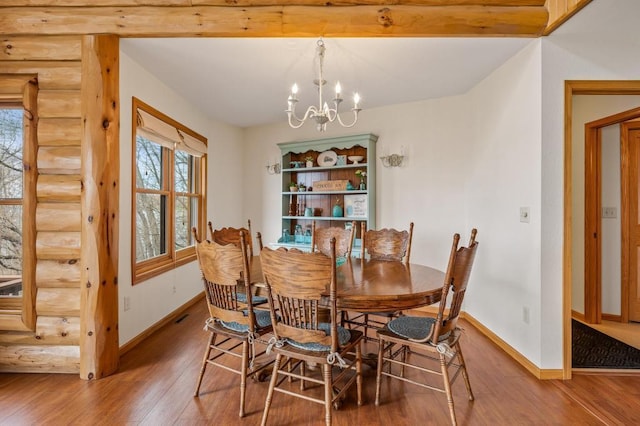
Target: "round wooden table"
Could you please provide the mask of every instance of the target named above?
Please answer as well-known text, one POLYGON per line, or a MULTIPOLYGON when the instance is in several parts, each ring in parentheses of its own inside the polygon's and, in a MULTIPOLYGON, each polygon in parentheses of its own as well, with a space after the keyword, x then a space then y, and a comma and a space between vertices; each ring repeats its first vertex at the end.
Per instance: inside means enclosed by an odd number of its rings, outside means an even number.
POLYGON ((440 302, 441 292, 445 276, 444 272, 430 267, 416 264, 405 264, 393 261, 365 260, 355 258, 349 260, 337 269, 337 305, 339 309, 350 310, 361 312, 391 312, 415 308, 440 302))
MULTIPOLYGON (((445 273, 441 271, 424 265, 412 264, 406 265, 400 262, 373 260, 363 260, 355 258, 350 258, 342 265, 337 268, 337 305, 338 309, 362 312, 392 312, 420 307, 440 302, 445 273)), ((251 281, 255 283, 263 282, 262 274, 259 256, 254 256, 251 260, 251 281)))

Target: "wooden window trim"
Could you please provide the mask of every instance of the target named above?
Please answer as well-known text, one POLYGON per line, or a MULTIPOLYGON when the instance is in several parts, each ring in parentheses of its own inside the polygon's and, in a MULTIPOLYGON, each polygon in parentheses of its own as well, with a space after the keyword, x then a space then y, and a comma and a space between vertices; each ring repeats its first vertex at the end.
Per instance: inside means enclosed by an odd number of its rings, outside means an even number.
POLYGON ((133 96, 132 106, 132 176, 131 248, 132 284, 137 284, 188 263, 195 261, 197 258, 194 245, 180 250, 175 250, 175 201, 177 196, 195 197, 198 201, 198 217, 196 227, 204 229, 206 217, 205 195, 206 183, 206 154, 199 158, 200 163, 198 176, 199 180, 198 184, 199 192, 192 193, 176 192, 173 184, 175 165, 175 156, 172 150, 165 147, 161 148, 171 155, 168 161, 163 160, 163 180, 161 190, 141 189, 137 188, 136 175, 136 160, 137 110, 140 109, 173 126, 177 129, 207 144, 207 139, 133 96), (164 194, 167 198, 167 209, 166 226, 168 231, 167 240, 167 253, 163 255, 141 261, 136 261, 136 196, 140 193, 164 194))

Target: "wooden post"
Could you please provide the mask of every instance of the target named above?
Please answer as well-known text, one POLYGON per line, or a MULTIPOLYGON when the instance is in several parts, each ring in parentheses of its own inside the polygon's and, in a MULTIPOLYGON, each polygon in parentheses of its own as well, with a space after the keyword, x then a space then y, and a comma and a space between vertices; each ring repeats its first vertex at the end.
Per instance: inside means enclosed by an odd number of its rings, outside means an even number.
POLYGON ((113 35, 89 35, 82 38, 82 141, 81 152, 82 162, 81 171, 82 181, 81 272, 81 290, 80 377, 91 380, 107 376, 117 371, 119 358, 118 311, 118 244, 119 166, 119 38, 113 35))
POLYGON ((36 297, 35 281, 36 257, 35 250, 31 249, 35 246, 36 234, 35 218, 36 208, 36 189, 38 172, 37 167, 37 150, 38 112, 37 108, 38 98, 38 82, 34 79, 26 83, 23 98, 23 105, 25 113, 25 134, 29 140, 25 141, 23 153, 23 165, 24 171, 23 192, 24 196, 23 203, 23 246, 26 250, 23 254, 23 272, 22 276, 23 282, 23 298, 22 321, 28 329, 35 330, 36 324, 36 311, 35 307, 36 297))

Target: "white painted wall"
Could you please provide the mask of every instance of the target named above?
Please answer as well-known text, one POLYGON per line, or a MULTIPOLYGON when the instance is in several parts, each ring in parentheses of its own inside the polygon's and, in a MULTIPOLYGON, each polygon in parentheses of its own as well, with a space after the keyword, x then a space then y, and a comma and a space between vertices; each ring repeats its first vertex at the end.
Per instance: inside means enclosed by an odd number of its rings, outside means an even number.
POLYGON ((119 303, 119 340, 121 346, 139 335, 195 296, 203 290, 197 260, 161 275, 132 286, 130 261, 131 255, 131 201, 132 175, 131 171, 132 147, 132 96, 136 97, 208 138, 208 155, 209 159, 207 216, 226 224, 242 223, 238 214, 243 208, 240 194, 244 183, 242 169, 243 155, 241 130, 225 124, 214 122, 206 117, 121 51, 120 68, 121 127, 120 132, 120 178, 119 269, 118 273, 119 303), (131 309, 125 313, 123 303, 124 297, 129 297, 131 309))
POLYGON ((541 184, 540 168, 541 160, 541 107, 541 47, 539 41, 532 41, 529 45, 474 88, 468 95, 468 102, 472 105, 471 126, 467 135, 469 146, 473 153, 473 164, 466 174, 467 224, 478 228, 480 245, 466 299, 465 310, 535 364, 540 365, 541 308, 540 304, 541 184), (520 222, 520 207, 529 207, 529 223, 520 222))

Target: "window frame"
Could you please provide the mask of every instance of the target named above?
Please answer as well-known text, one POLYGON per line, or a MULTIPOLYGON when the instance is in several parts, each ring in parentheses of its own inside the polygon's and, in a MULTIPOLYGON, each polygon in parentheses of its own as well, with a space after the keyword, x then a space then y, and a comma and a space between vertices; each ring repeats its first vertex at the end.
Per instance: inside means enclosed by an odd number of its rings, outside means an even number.
MULTIPOLYGON (((185 264, 196 260, 195 244, 177 251, 175 246, 176 236, 175 220, 176 216, 176 200, 178 196, 187 196, 191 198, 196 198, 198 202, 196 223, 192 225, 200 229, 204 229, 206 217, 206 171, 207 155, 203 153, 202 157, 194 157, 195 161, 200 163, 198 167, 194 167, 193 173, 197 183, 196 193, 177 192, 175 186, 175 151, 170 149, 155 141, 151 141, 161 146, 162 152, 162 165, 163 175, 160 189, 138 188, 137 181, 137 110, 142 111, 207 145, 207 139, 185 126, 135 97, 132 97, 132 172, 131 256, 132 270, 132 284, 136 284, 185 264), (139 261, 136 256, 137 250, 136 242, 137 222, 137 196, 144 193, 151 194, 157 194, 166 196, 166 208, 164 220, 164 226, 166 230, 166 253, 155 257, 139 261)), ((188 152, 177 147, 180 151, 188 152)))
POLYGON ((17 107, 22 109, 25 115, 23 122, 23 150, 22 154, 23 170, 22 215, 22 286, 23 290, 22 297, 0 297, 0 314, 3 318, 2 325, 2 330, 22 331, 34 331, 36 323, 35 301, 36 291, 35 287, 36 261, 35 247, 36 243, 36 232, 35 227, 37 168, 37 126, 38 122, 37 105, 38 91, 37 76, 30 74, 13 74, 0 76, 8 92, 0 102, 1 107, 17 107))

